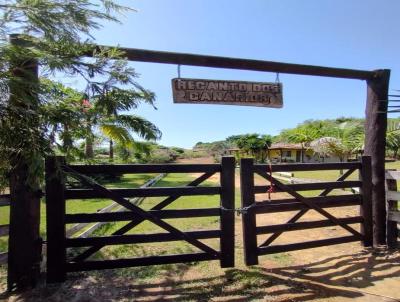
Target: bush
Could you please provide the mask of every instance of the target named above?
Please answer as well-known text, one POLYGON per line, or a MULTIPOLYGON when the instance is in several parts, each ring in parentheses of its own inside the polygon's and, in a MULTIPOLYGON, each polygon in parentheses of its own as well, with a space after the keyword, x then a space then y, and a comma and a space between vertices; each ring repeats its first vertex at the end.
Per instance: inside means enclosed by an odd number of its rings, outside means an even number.
POLYGON ((170 149, 157 149, 152 152, 148 161, 148 162, 153 163, 170 163, 175 161, 178 157, 178 155, 174 150, 170 149))

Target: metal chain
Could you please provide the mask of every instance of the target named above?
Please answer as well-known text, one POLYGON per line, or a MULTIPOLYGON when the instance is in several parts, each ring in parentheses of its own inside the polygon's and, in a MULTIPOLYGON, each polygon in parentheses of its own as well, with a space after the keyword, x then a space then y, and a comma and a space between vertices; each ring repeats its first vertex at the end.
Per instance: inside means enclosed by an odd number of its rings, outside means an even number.
POLYGON ((245 207, 231 209, 220 206, 220 208, 222 211, 235 212, 236 212, 237 216, 240 216, 242 214, 247 214, 248 211, 252 208, 256 206, 256 203, 254 203, 250 205, 245 207))

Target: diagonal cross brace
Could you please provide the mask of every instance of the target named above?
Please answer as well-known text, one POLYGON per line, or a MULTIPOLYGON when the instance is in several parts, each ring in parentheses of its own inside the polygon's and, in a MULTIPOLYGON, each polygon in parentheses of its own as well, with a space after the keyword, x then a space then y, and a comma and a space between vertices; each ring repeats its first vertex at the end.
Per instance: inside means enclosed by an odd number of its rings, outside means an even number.
POLYGON ((219 252, 215 251, 215 250, 196 239, 189 236, 183 232, 172 226, 164 221, 158 217, 150 213, 131 203, 126 199, 113 192, 106 188, 96 183, 92 180, 87 178, 87 177, 76 172, 72 169, 68 167, 63 168, 68 172, 72 173, 72 176, 78 178, 87 185, 91 186, 93 189, 103 196, 109 198, 123 206, 139 216, 141 219, 150 221, 160 227, 172 234, 176 236, 177 239, 184 240, 203 251, 210 254, 214 256, 219 256, 219 252))
MULTIPOLYGON (((289 220, 285 224, 294 223, 297 221, 309 211, 309 209, 304 209, 302 210, 301 210, 294 216, 289 220)), ((278 232, 273 234, 260 245, 261 247, 263 246, 267 246, 269 245, 281 235, 284 233, 282 232, 278 232)), ((343 181, 355 171, 357 169, 350 169, 346 172, 341 176, 335 181, 343 181)), ((334 189, 325 189, 325 190, 321 192, 318 196, 326 196, 334 189)))
MULTIPOLYGON (((73 259, 74 262, 79 262, 83 261, 98 251, 106 245, 94 245, 86 250, 82 253, 74 258, 73 259)), ((141 217, 138 217, 137 219, 130 222, 121 228, 115 231, 112 235, 122 235, 126 233, 137 226, 145 220, 141 217)), ((181 196, 175 194, 174 196, 170 196, 165 199, 158 204, 151 208, 150 210, 160 210, 166 207, 176 200, 181 196)), ((214 172, 209 172, 202 175, 185 186, 196 186, 200 184, 216 173, 214 172)))
POLYGON ((341 222, 335 217, 325 210, 311 201, 304 197, 288 186, 275 179, 271 176, 264 172, 256 172, 261 176, 272 182, 273 181, 276 186, 280 189, 290 194, 297 200, 304 203, 311 209, 313 209, 319 213, 327 218, 335 224, 340 226, 361 240, 363 237, 361 234, 346 224, 341 222))

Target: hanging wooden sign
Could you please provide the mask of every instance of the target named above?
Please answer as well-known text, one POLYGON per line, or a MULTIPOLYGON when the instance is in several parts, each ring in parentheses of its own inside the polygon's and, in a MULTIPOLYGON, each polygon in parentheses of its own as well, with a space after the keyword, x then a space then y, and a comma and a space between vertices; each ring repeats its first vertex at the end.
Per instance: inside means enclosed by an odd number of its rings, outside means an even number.
POLYGON ((253 106, 279 108, 283 107, 282 90, 282 83, 276 83, 254 82, 213 80, 199 79, 176 78, 172 80, 173 99, 175 103, 205 104, 232 105, 253 106))

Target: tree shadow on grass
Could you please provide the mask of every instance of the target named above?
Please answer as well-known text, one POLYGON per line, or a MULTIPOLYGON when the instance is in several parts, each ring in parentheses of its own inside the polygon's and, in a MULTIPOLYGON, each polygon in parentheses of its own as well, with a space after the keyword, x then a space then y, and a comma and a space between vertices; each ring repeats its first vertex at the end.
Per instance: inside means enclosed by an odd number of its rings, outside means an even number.
POLYGON ((358 253, 326 258, 306 265, 289 266, 268 270, 271 272, 290 278, 300 277, 302 279, 334 286, 347 287, 362 289, 373 286, 379 281, 389 278, 399 278, 400 285, 400 251, 380 250, 365 250, 358 253))

